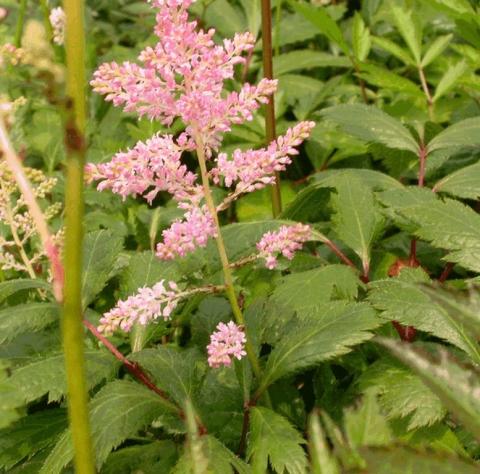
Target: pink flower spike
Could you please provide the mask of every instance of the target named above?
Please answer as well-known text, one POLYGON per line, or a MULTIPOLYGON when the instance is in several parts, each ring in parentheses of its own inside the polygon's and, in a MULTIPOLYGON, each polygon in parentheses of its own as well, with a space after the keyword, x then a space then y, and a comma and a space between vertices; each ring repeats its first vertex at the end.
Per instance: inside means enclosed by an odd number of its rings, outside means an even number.
POLYGON ((221 322, 217 326, 216 331, 210 336, 210 343, 207 347, 208 356, 208 365, 213 368, 218 368, 221 366, 230 366, 234 357, 239 360, 246 355, 246 351, 244 349, 246 341, 246 337, 244 331, 232 321, 226 324, 221 322))
POLYGON ((265 233, 262 238, 257 244, 257 249, 259 252, 259 257, 265 259, 265 264, 268 269, 275 269, 278 263, 277 258, 279 253, 289 260, 293 259, 296 251, 301 249, 304 243, 310 239, 311 234, 311 230, 310 226, 298 223, 292 226, 282 226, 278 231, 265 233))

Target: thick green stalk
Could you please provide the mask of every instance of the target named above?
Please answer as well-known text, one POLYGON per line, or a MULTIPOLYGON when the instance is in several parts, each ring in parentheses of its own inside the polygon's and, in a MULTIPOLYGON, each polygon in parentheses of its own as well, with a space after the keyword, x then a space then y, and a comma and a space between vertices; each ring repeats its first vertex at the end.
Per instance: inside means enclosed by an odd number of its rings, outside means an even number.
POLYGON ((246 327, 244 318, 235 293, 232 273, 225 247, 218 218, 216 207, 214 203, 210 187, 208 173, 205 158, 205 153, 203 141, 198 133, 195 138, 197 149, 197 155, 201 172, 202 182, 204 190, 206 205, 214 220, 218 236, 215 240, 220 258, 224 277, 225 291, 231 305, 235 319, 238 325, 244 326, 247 341, 245 347, 253 371, 257 378, 261 378, 261 368, 246 327))
POLYGON ((21 42, 25 20, 26 8, 27 4, 27 0, 20 0, 18 15, 16 26, 15 36, 14 40, 14 44, 17 48, 21 46, 21 42))
POLYGON ((77 474, 91 474, 95 472, 95 465, 89 423, 88 396, 85 372, 84 345, 84 333, 82 325, 81 282, 82 275, 83 219, 84 208, 83 199, 83 173, 85 154, 86 103, 85 96, 85 50, 84 9, 83 0, 64 0, 64 8, 66 15, 66 29, 67 103, 66 132, 67 166, 65 205, 66 217, 65 246, 65 273, 63 326, 63 340, 67 379, 69 418, 75 453, 75 466, 77 474))
MULTIPOLYGON (((270 0, 261 0, 262 22, 262 43, 263 65, 263 73, 265 78, 273 79, 272 41, 272 30, 271 7, 270 0)), ((274 96, 272 95, 265 109, 265 118, 266 140, 268 144, 276 139, 274 96)), ((272 213, 275 218, 281 213, 282 208, 280 186, 280 175, 277 171, 275 184, 272 188, 272 213)))

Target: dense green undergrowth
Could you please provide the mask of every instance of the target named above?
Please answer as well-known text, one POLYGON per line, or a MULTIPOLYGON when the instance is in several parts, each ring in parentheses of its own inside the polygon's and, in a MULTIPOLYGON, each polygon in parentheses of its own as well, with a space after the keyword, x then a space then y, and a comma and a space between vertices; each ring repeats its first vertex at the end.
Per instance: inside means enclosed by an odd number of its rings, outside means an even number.
MULTIPOLYGON (((262 366, 262 377, 255 377, 246 358, 220 370, 207 367, 206 345, 218 322, 232 320, 230 304, 222 294, 193 296, 181 304, 170 319, 136 327, 131 334, 116 333, 107 340, 121 352, 116 357, 86 330, 85 347, 91 426, 98 470, 102 473, 323 473, 475 473, 480 455, 480 301, 476 284, 480 270, 480 163, 480 83, 477 72, 480 61, 480 11, 473 0, 321 2, 325 6, 294 1, 273 4, 274 75, 280 80, 275 102, 278 133, 301 120, 314 120, 317 125, 281 181, 283 209, 279 219, 272 219, 269 189, 246 195, 220 216, 228 257, 234 262, 251 255, 264 232, 292 222, 310 223, 321 237, 271 271, 254 262, 235 270, 234 275, 251 340, 262 366), (138 381, 138 367, 166 398, 138 381)), ((41 254, 30 266, 5 267, 0 273, 0 467, 5 473, 72 473, 73 450, 66 409, 66 380, 59 328, 61 311, 48 282, 48 262, 41 254)), ((152 251, 162 232, 180 214, 166 195, 159 195, 151 206, 141 199, 122 198, 89 185, 84 192, 86 205, 82 301, 86 321, 92 325, 119 300, 163 279, 193 286, 222 284, 222 268, 214 242, 179 260, 160 261, 152 251)), ((44 209, 63 201, 65 151, 63 141, 63 48, 47 46, 42 8, 27 1, 23 45, 47 61, 5 67, 0 80, 2 101, 26 97, 8 131, 25 164, 57 180, 39 200, 44 209)), ((135 60, 139 50, 152 42, 153 15, 147 3, 122 0, 99 0, 86 5, 88 75, 103 61, 135 60)), ((157 123, 122 112, 89 92, 88 161, 98 163, 166 128, 157 123)), ((259 38, 247 66, 239 66, 232 90, 245 78, 254 84, 261 76, 260 3, 249 0, 209 0, 196 3, 191 10, 204 27, 216 27, 218 38, 249 29, 259 38)), ((264 117, 258 113, 252 121, 233 128, 222 145, 223 152, 265 145, 264 117)), ((6 0, 7 17, 0 21, 0 43, 13 42, 19 14, 18 1, 6 0)), ((7 221, 0 223, 0 251, 22 262, 20 255, 3 244, 12 237, 7 221)), ((63 212, 51 213, 50 228, 61 236, 63 212)), ((4 171, 0 178, 12 201, 19 199, 4 171)), ((24 247, 30 257, 40 250, 34 235, 24 247)), ((182 131, 181 123, 173 122, 172 134, 182 131)), ((197 165, 193 157, 187 165, 194 171, 197 165)), ((221 198, 224 189, 213 190, 221 198)))

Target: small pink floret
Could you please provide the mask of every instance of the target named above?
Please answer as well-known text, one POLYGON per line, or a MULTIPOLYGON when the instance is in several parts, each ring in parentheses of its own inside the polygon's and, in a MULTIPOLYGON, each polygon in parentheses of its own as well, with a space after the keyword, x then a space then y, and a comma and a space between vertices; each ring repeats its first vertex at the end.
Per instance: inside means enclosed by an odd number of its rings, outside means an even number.
POLYGON ((217 326, 216 330, 211 336, 210 343, 207 347, 208 356, 208 364, 213 368, 218 368, 222 366, 230 366, 233 358, 240 360, 246 355, 245 349, 246 337, 244 331, 232 321, 226 324, 221 322, 217 326))

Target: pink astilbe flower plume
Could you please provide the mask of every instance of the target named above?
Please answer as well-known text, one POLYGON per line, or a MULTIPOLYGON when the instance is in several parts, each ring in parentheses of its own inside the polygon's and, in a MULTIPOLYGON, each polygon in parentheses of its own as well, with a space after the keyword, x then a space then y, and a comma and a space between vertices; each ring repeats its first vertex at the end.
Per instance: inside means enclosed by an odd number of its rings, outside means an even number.
POLYGON ((220 323, 218 324, 215 332, 210 336, 210 343, 207 347, 208 356, 208 364, 213 368, 217 368, 221 366, 230 366, 234 357, 239 360, 246 355, 246 351, 244 349, 246 341, 246 337, 244 331, 231 320, 228 324, 220 323))
POLYGON ((265 264, 268 269, 275 269, 278 263, 278 257, 280 254, 289 260, 293 259, 296 251, 301 249, 304 242, 308 241, 311 237, 311 227, 300 223, 292 226, 282 226, 278 231, 265 233, 262 238, 257 244, 257 249, 259 252, 259 257, 265 259, 265 264))

